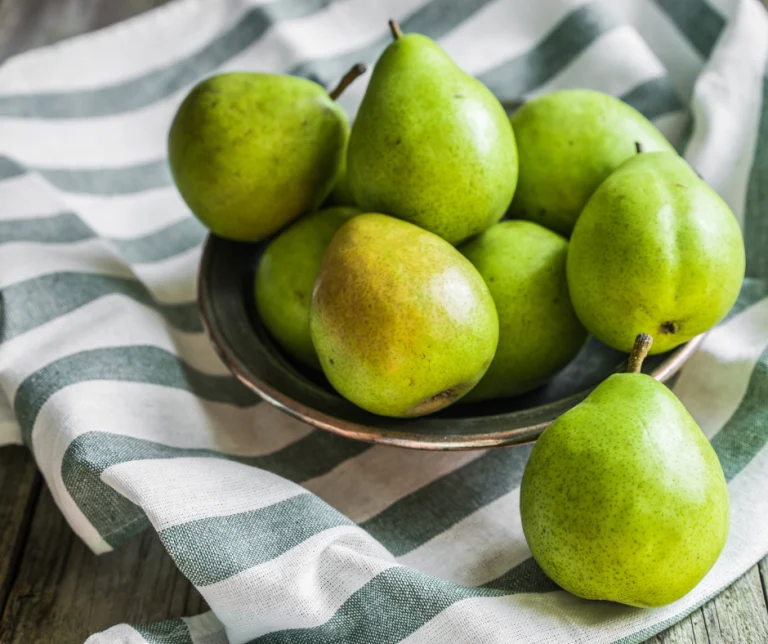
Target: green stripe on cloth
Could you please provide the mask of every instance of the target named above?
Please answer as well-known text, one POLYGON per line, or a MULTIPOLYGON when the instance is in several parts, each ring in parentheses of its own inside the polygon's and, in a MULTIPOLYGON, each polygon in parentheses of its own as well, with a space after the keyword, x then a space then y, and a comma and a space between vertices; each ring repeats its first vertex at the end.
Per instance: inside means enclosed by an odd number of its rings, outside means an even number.
POLYGON ((132 461, 190 457, 205 458, 223 458, 266 470, 298 483, 325 474, 349 458, 371 448, 366 444, 317 430, 280 450, 266 455, 251 457, 228 456, 212 450, 174 447, 143 439, 94 431, 80 435, 69 444, 62 460, 62 479, 68 492, 94 528, 113 548, 150 525, 142 510, 102 481, 101 474, 111 466, 132 461))
POLYGON ((468 464, 404 497, 361 525, 396 556, 402 556, 451 527, 473 512, 483 507, 519 486, 525 464, 531 449, 530 445, 505 449, 494 449, 468 464))
MULTIPOLYGON (((196 219, 189 217, 146 235, 128 239, 104 239, 114 245, 124 260, 132 264, 153 262, 167 259, 197 246, 205 236, 205 229, 196 219)), ((74 243, 99 237, 80 217, 73 213, 67 212, 51 216, 29 219, 0 221, 0 244, 18 242, 26 242, 57 244, 74 243)))
POLYGON ((46 275, 10 285, 0 290, 0 300, 3 304, 0 332, 0 342, 9 340, 107 295, 123 295, 160 313, 172 327, 184 332, 197 333, 203 330, 196 302, 177 304, 160 304, 155 301, 145 286, 137 280, 105 275, 71 272, 60 272, 46 275))
POLYGON ((96 236, 93 230, 81 219, 73 213, 68 212, 50 216, 17 220, 0 220, 0 244, 19 242, 52 243, 60 244, 77 242, 91 239, 96 236))
POLYGON ((275 558, 317 534, 334 527, 355 525, 352 521, 310 493, 306 492, 275 504, 252 511, 219 517, 211 517, 172 527, 159 532, 160 538, 182 573, 194 584, 199 587, 219 582, 238 573, 275 558))
POLYGON ((160 622, 142 625, 132 625, 132 628, 138 632, 149 644, 193 644, 188 628, 184 622, 180 619, 173 619, 160 622))
POLYGON ((584 51, 600 36, 621 24, 612 12, 602 4, 595 2, 581 7, 573 11, 562 20, 534 47, 523 54, 479 75, 478 79, 489 87, 496 95, 506 99, 519 99, 526 93, 546 82, 566 66, 579 54, 584 51))
POLYGON ((558 589, 531 560, 527 560, 510 572, 510 579, 515 579, 515 588, 505 589, 485 587, 469 588, 404 567, 391 568, 379 574, 349 598, 329 621, 317 627, 274 632, 252 640, 250 644, 315 644, 319 642, 337 642, 347 644, 395 644, 414 632, 448 607, 461 600, 482 597, 500 597, 514 594, 551 592, 558 589))
POLYGON ((230 29, 222 33, 191 56, 163 68, 155 70, 136 78, 109 86, 95 89, 6 96, 0 97, 0 116, 43 118, 78 118, 102 116, 130 111, 146 106, 169 96, 208 74, 258 40, 274 24, 281 21, 311 15, 331 4, 331 0, 280 0, 251 9, 230 29))
POLYGON ((110 239, 111 243, 115 246, 122 257, 129 263, 143 263, 154 262, 166 259, 196 247, 200 244, 205 236, 206 231, 202 224, 196 219, 189 217, 183 220, 169 225, 156 232, 141 237, 130 239, 110 239))
POLYGON ((768 278, 768 78, 763 76, 763 86, 762 115, 757 136, 757 143, 746 194, 745 217, 744 231, 745 236, 747 263, 747 275, 755 277, 768 278))
POLYGON ((685 106, 675 90, 668 76, 662 76, 648 81, 639 85, 620 97, 624 101, 642 113, 647 118, 651 120, 668 113, 683 110, 685 106))
POLYGON ((167 163, 165 159, 140 164, 115 168, 89 169, 30 169, 38 173, 50 183, 64 192, 103 195, 117 195, 132 194, 172 185, 172 179, 167 163))
POLYGON ((768 409, 766 405, 768 398, 768 349, 761 356, 754 369, 744 398, 735 412, 725 425, 713 438, 711 442, 719 457, 727 480, 731 480, 744 469, 768 442, 768 409))
POLYGON ((759 279, 747 277, 743 283, 737 300, 726 318, 727 319, 765 298, 768 297, 768 279, 759 279))
POLYGON ((52 395, 64 388, 80 382, 100 380, 146 383, 187 390, 209 401, 226 403, 240 407, 246 407, 256 404, 260 399, 237 381, 234 377, 205 374, 191 367, 178 357, 162 349, 152 346, 125 346, 96 349, 81 352, 58 359, 29 376, 20 385, 13 400, 13 407, 26 443, 30 445, 31 432, 40 409, 52 395))
POLYGON ((11 178, 25 174, 25 169, 20 165, 14 161, 4 156, 0 155, 0 180, 11 178))
POLYGON ((725 25, 725 18, 704 0, 654 0, 696 50, 705 58, 709 58, 720 35, 725 25))

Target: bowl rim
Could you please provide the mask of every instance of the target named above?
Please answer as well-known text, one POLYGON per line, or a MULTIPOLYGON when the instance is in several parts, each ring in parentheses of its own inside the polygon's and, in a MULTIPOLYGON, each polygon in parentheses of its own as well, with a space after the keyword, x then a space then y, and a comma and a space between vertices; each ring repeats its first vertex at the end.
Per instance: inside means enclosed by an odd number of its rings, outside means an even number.
MULTIPOLYGON (((221 331, 215 322, 211 303, 205 292, 205 278, 211 259, 214 236, 209 233, 203 243, 203 249, 197 276, 197 293, 198 305, 203 327, 216 353, 236 378, 246 387, 277 408, 317 428, 363 442, 424 450, 453 451, 483 449, 530 443, 534 442, 559 414, 545 422, 540 422, 529 426, 469 435, 453 434, 444 435, 401 429, 389 429, 366 425, 338 418, 307 406, 278 390, 253 373, 224 340, 221 331)), ((647 374, 662 383, 674 376, 699 348, 708 332, 704 332, 671 351, 663 361, 647 374)), ((545 414, 549 408, 560 410, 565 404, 576 404, 585 398, 596 387, 591 387, 561 399, 526 409, 545 414)))

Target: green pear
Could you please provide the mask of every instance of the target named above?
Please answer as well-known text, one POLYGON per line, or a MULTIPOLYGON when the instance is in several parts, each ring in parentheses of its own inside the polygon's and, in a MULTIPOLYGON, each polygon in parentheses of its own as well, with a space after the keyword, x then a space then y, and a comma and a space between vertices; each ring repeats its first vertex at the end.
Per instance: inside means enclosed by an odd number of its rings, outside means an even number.
POLYGON ((343 206, 356 206, 356 202, 352 193, 347 172, 347 152, 345 146, 339 171, 332 189, 327 200, 328 205, 343 206))
POLYGON ((255 278, 255 301, 260 318, 277 342, 291 355, 307 365, 319 369, 320 365, 310 337, 309 314, 312 290, 326 249, 336 231, 349 219, 361 212, 355 207, 333 207, 310 213, 292 224, 272 240, 260 259, 255 278))
POLYGON ((570 295, 577 314, 587 329, 605 344, 623 351, 629 351, 637 334, 648 333, 655 338, 653 353, 665 352, 709 329, 725 316, 737 298, 744 275, 745 254, 742 236, 736 219, 722 199, 698 177, 692 168, 676 154, 659 152, 638 154, 624 164, 600 185, 584 208, 571 237, 567 265, 567 273, 570 295))
POLYGON ((362 69, 356 65, 330 95, 316 83, 297 77, 259 73, 228 73, 206 79, 193 88, 178 109, 169 132, 169 162, 174 181, 191 211, 216 235, 239 241, 257 241, 268 237, 300 215, 317 208, 329 192, 338 173, 349 131, 346 113, 334 100, 362 69))
POLYGON ((480 380, 490 364, 498 342, 498 320, 492 297, 480 274, 461 253, 441 238, 406 222, 382 214, 363 214, 352 218, 337 231, 327 250, 314 287, 310 315, 310 333, 324 373, 334 388, 342 395, 367 411, 386 416, 411 417, 432 413, 458 400, 480 380))
POLYGON ((528 391, 542 384, 574 358, 585 342, 588 334, 576 316, 569 298, 566 277, 567 240, 558 234, 531 222, 514 220, 497 223, 459 248, 485 280, 495 303, 499 319, 499 344, 494 358, 482 381, 462 400, 466 402, 512 396, 528 391))
MULTIPOLYGON (((611 375, 578 405, 558 418, 539 438, 532 451, 521 483, 520 506, 523 530, 534 557, 545 573, 564 589, 582 598, 609 600, 640 607, 656 607, 676 601, 694 588, 716 561, 725 544, 729 528, 728 490, 718 457, 697 424, 674 394, 651 376, 632 372, 611 375)), ((638 369, 651 337, 642 335, 630 361, 630 369, 638 369)))
POLYGON ((641 144, 645 151, 674 151, 670 143, 642 114, 620 100, 604 93, 588 90, 561 90, 532 99, 515 112, 511 118, 517 141, 519 157, 519 182, 510 210, 512 217, 532 220, 566 236, 570 234, 583 207, 598 185, 616 168, 636 153, 636 143, 641 144))
POLYGON ((349 182, 356 202, 364 211, 386 213, 416 224, 455 244, 484 230, 503 216, 513 196, 517 179, 517 153, 514 135, 503 107, 486 87, 460 70, 435 42, 420 34, 401 35, 396 23, 391 22, 394 38, 377 62, 350 136, 348 159, 349 182))

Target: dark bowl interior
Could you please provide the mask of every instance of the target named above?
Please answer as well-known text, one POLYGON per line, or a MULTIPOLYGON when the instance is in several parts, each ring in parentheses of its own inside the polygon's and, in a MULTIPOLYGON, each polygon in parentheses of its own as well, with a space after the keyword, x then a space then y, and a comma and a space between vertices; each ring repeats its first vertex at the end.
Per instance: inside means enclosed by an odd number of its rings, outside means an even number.
MULTIPOLYGON (((411 419, 393 419, 365 412, 337 394, 322 374, 293 360, 274 342, 255 310, 253 292, 254 272, 267 242, 247 245, 211 236, 206 240, 199 275, 199 302, 205 327, 218 353, 239 380, 266 400, 314 426, 360 440, 421 449, 471 449, 523 443, 535 440, 553 420, 585 398, 592 389, 609 375, 623 368, 626 356, 591 337, 577 357, 547 384, 526 395, 492 402, 458 403, 433 415, 411 419)), ((671 378, 695 351, 704 336, 700 336, 668 353, 650 357, 644 362, 643 371, 663 382, 671 378)))

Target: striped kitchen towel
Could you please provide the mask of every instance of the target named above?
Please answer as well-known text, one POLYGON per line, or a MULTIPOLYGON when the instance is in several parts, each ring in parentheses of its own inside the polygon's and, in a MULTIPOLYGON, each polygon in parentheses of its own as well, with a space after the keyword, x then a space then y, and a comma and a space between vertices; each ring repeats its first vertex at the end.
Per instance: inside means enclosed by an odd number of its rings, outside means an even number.
MULTIPOLYGON (((77 534, 98 554, 151 526, 183 573, 195 584, 213 610, 205 615, 149 625, 120 625, 89 638, 89 643, 365 643, 639 642, 671 624, 723 589, 768 552, 768 85, 768 18, 757 0, 201 0, 182 0, 129 22, 9 60, 0 70, 0 443, 24 443, 32 450, 56 501, 77 534), (714 569, 696 589, 672 606, 647 610, 579 599, 553 586, 532 560, 521 530, 518 508, 519 482, 530 447, 456 453, 427 453, 361 444, 313 429, 259 401, 234 380, 214 354, 202 330, 195 303, 195 275, 204 230, 191 216, 172 185, 165 158, 166 132, 175 109, 193 82, 216 71, 259 70, 297 74, 332 85, 353 62, 373 63, 390 39, 387 18, 435 38, 459 64, 504 98, 531 97, 557 88, 588 87, 619 95, 655 122, 732 206, 745 232, 749 273, 737 305, 684 370, 674 389, 714 443, 729 482, 733 521, 729 541, 714 569)), ((350 87, 341 101, 354 115, 368 77, 350 87)))

